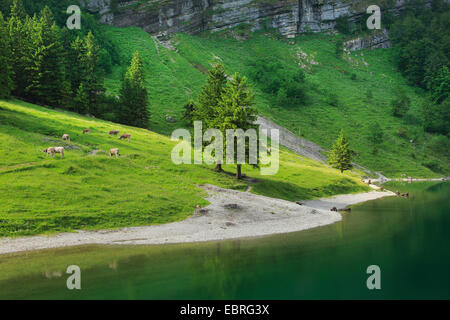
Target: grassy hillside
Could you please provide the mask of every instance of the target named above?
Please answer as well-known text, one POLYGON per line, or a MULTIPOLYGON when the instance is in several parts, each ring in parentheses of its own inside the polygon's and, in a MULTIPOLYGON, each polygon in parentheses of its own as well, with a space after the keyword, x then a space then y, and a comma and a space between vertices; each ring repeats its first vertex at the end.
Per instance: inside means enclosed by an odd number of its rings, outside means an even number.
POLYGON ((268 59, 281 62, 285 69, 294 72, 302 68, 306 73, 306 84, 307 94, 304 104, 291 107, 277 105, 273 96, 262 92, 256 83, 257 101, 256 106, 261 113, 295 133, 301 128, 302 135, 326 148, 330 147, 342 127, 347 132, 352 148, 360 155, 354 160, 362 165, 391 177, 411 176, 416 177, 433 177, 448 174, 448 161, 443 154, 437 154, 431 150, 432 136, 424 132, 418 120, 423 92, 408 86, 400 73, 395 70, 391 49, 356 52, 339 59, 335 54, 335 43, 337 36, 324 34, 306 35, 294 39, 283 39, 273 32, 250 33, 243 27, 216 34, 205 34, 198 36, 179 34, 172 39, 173 51, 165 48, 139 28, 124 28, 104 27, 105 35, 117 46, 123 65, 115 68, 105 83, 111 92, 118 93, 123 69, 131 58, 134 51, 139 50, 145 59, 148 76, 148 86, 151 102, 151 129, 163 134, 168 134, 183 125, 181 119, 182 107, 188 98, 197 96, 204 82, 206 71, 216 59, 221 59, 230 74, 236 71, 247 76, 250 72, 250 64, 268 59), (410 111, 404 120, 391 116, 391 102, 397 90, 405 90, 412 103, 410 111), (377 121, 385 133, 383 142, 379 147, 378 153, 374 155, 368 137, 370 125, 377 121), (431 161, 438 162, 442 172, 433 172, 425 165, 431 161), (168 113, 179 121, 169 124, 164 117, 168 113))
MULTIPOLYGON (((174 165, 171 160, 171 151, 175 143, 165 136, 147 130, 118 125, 110 122, 84 117, 73 113, 52 110, 19 101, 0 101, 0 198, 2 202, 0 213, 0 236, 25 235, 79 229, 97 229, 127 226, 158 224, 184 219, 193 213, 197 204, 206 205, 204 198, 207 194, 197 186, 208 183, 245 191, 248 183, 235 180, 231 174, 217 173, 211 167, 194 165, 174 165), (51 146, 64 146, 67 154, 63 160, 57 154, 54 159, 47 157, 42 150, 51 146), (132 135, 132 142, 122 141, 106 133, 113 128, 132 135), (122 158, 109 158, 107 151, 115 147, 120 148, 122 158), (72 142, 63 142, 60 137, 66 133, 71 136, 72 142), (88 135, 81 134, 84 128, 90 128, 92 132, 88 135)), ((280 168, 278 175, 261 177, 257 169, 244 166, 244 171, 248 176, 259 179, 251 191, 256 193, 289 200, 297 200, 343 193, 364 191, 368 188, 359 182, 359 177, 352 173, 340 174, 337 170, 331 169, 311 160, 299 157, 282 149, 280 168)), ((234 172, 234 166, 224 166, 225 171, 234 172)))

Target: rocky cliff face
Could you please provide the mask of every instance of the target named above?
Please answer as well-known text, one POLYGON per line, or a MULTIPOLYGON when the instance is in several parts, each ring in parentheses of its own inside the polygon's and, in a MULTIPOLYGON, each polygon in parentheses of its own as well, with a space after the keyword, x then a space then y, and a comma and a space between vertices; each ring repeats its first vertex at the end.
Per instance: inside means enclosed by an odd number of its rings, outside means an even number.
MULTIPOLYGON (((245 24, 253 30, 265 28, 277 28, 284 36, 293 37, 299 33, 310 31, 314 32, 330 30, 334 28, 335 22, 338 17, 345 15, 352 19, 356 19, 364 13, 368 5, 381 2, 386 2, 391 0, 372 1, 362 0, 145 0, 86 0, 86 5, 89 10, 100 13, 101 22, 118 26, 139 26, 149 33, 163 37, 175 32, 197 33, 203 31, 217 31, 245 24)), ((401 6, 404 1, 400 0, 393 3, 393 7, 401 6)))

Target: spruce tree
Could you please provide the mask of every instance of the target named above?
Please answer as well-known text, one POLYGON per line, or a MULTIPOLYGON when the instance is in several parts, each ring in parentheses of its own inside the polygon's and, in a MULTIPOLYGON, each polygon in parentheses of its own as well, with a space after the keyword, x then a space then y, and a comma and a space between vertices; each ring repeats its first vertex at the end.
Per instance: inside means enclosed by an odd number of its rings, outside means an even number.
POLYGON ((27 13, 23 4, 22 0, 13 0, 11 5, 10 16, 19 18, 19 20, 23 20, 26 18, 27 14, 27 13))
POLYGON ((25 97, 26 89, 30 83, 28 75, 28 70, 32 62, 31 51, 31 46, 29 38, 34 23, 32 19, 27 16, 21 0, 14 0, 14 1, 11 7, 10 17, 8 21, 8 25, 11 53, 10 63, 12 70, 12 79, 14 83, 14 94, 21 97, 25 97))
POLYGON ((9 36, 8 37, 7 26, 2 14, 0 10, 0 76, 0 99, 9 99, 11 96, 11 92, 13 88, 13 83, 11 78, 11 74, 12 70, 10 66, 10 60, 11 56, 9 36))
POLYGON ((53 15, 47 5, 41 12, 39 19, 34 27, 31 37, 33 51, 32 54, 32 63, 29 68, 29 75, 31 82, 26 90, 35 102, 42 103, 54 106, 60 106, 62 99, 62 84, 65 78, 64 69, 64 60, 62 60, 63 54, 63 49, 60 30, 57 26, 54 20, 53 15))
MULTIPOLYGON (((218 105, 219 107, 217 117, 212 122, 212 127, 219 128, 225 138, 226 130, 231 129, 241 129, 245 132, 246 130, 253 129, 256 131, 256 137, 258 137, 258 125, 255 123, 257 119, 257 113, 256 109, 252 107, 254 99, 254 95, 252 94, 246 77, 242 77, 237 73, 235 73, 232 80, 227 83, 218 105)), ((249 141, 243 137, 245 140, 238 141, 238 139, 233 141, 235 153, 235 161, 237 158, 237 152, 238 143, 245 143, 245 162, 248 163, 249 159, 249 141)), ((241 169, 243 164, 237 163, 236 179, 241 179, 242 175, 241 169)), ((256 159, 258 162, 258 151, 256 151, 256 159)), ((256 142, 258 145, 258 138, 256 142)))
POLYGON ((120 94, 120 98, 121 110, 119 118, 122 123, 139 127, 147 127, 150 116, 148 109, 148 97, 145 80, 144 64, 139 52, 135 52, 130 65, 124 77, 120 94))
MULTIPOLYGON (((198 102, 195 106, 192 116, 194 121, 202 121, 202 127, 203 133, 210 128, 214 128, 215 123, 218 116, 219 108, 219 102, 225 86, 227 82, 227 78, 224 67, 220 62, 217 62, 209 72, 207 81, 200 94, 198 102)), ((222 171, 222 163, 219 161, 216 166, 217 171, 222 171)))
POLYGON ((345 137, 342 129, 339 136, 333 145, 329 153, 328 158, 328 164, 334 168, 339 169, 343 174, 343 171, 348 170, 352 168, 351 157, 353 152, 349 148, 349 143, 345 137))
POLYGON ((95 40, 94 35, 90 31, 84 41, 82 55, 80 61, 82 70, 81 75, 82 76, 81 80, 88 97, 88 104, 86 108, 90 114, 96 114, 96 109, 100 103, 101 97, 105 90, 103 86, 102 75, 98 65, 99 53, 99 47, 95 40))
POLYGON ((87 91, 85 87, 84 88, 84 83, 81 83, 78 88, 74 100, 74 107, 75 111, 81 114, 85 114, 88 112, 89 104, 89 96, 87 91))

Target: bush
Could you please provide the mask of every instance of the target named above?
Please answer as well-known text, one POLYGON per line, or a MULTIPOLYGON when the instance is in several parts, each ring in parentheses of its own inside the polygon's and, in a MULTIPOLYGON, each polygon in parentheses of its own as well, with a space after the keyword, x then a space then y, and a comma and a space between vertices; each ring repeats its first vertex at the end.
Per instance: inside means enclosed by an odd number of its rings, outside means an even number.
POLYGON ((429 141, 428 145, 430 150, 437 154, 442 155, 448 158, 450 157, 450 139, 447 137, 443 135, 436 135, 438 136, 433 136, 429 141))
POLYGON ((327 104, 332 105, 330 106, 338 107, 339 105, 339 101, 338 96, 334 93, 332 92, 328 94, 326 100, 327 104))
POLYGON ((304 71, 288 69, 279 62, 272 59, 263 59, 249 64, 250 69, 249 76, 257 85, 262 91, 276 97, 276 100, 279 105, 288 107, 305 104, 306 91, 304 82, 305 78, 304 71))
POLYGON ((394 100, 393 98, 391 102, 392 110, 392 114, 396 117, 403 117, 408 111, 410 107, 411 102, 409 98, 403 90, 396 90, 394 100))
POLYGON ((399 137, 404 138, 406 138, 404 139, 408 138, 407 129, 405 127, 401 127, 396 131, 398 132, 396 132, 399 137))
POLYGON ((442 172, 442 167, 439 162, 439 161, 435 159, 431 159, 429 160, 424 160, 422 163, 422 165, 428 168, 434 172, 442 172))
POLYGON ((351 34, 351 28, 349 20, 349 17, 345 15, 344 15, 342 16, 341 16, 336 19, 335 28, 341 33, 347 35, 351 34))

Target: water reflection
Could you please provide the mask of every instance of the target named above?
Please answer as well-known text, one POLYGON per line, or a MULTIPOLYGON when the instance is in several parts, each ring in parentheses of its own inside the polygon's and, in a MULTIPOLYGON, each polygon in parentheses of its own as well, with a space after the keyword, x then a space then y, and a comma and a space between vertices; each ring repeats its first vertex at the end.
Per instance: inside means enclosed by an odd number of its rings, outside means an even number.
POLYGON ((395 185, 401 192, 408 190, 411 195, 409 199, 394 197, 369 202, 354 206, 351 213, 345 213, 341 222, 326 226, 296 233, 253 239, 191 244, 151 246, 86 246, 10 255, 0 257, 0 298, 55 299, 282 299, 347 298, 449 298, 450 270, 450 256, 448 246, 450 240, 449 195, 449 183, 430 184, 414 183, 409 185, 395 185), (372 264, 380 265, 382 274, 382 291, 369 291, 366 287, 366 267, 372 264), (73 264, 80 266, 82 275, 82 291, 69 291, 66 287, 66 267, 73 264))

